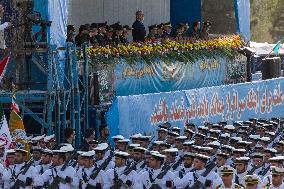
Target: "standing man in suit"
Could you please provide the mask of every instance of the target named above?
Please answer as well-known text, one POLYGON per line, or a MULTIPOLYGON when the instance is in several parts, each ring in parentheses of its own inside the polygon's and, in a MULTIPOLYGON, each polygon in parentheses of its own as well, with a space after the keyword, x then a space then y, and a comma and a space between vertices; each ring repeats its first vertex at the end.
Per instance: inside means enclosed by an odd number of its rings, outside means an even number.
POLYGON ((140 10, 136 12, 136 20, 133 24, 132 27, 133 29, 132 34, 134 43, 135 42, 144 42, 146 35, 146 31, 145 27, 143 23, 144 17, 144 13, 140 10))

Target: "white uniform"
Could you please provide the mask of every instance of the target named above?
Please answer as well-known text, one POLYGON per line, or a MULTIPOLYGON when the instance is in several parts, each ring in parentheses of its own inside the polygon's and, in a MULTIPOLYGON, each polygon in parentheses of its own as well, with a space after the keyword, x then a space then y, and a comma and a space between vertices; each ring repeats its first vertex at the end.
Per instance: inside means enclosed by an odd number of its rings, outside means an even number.
POLYGON ((38 161, 33 160, 33 164, 31 164, 35 167, 41 164, 41 160, 36 160, 38 161))
POLYGON ((145 161, 141 161, 137 163, 136 166, 136 171, 138 174, 143 172, 146 166, 145 161))
POLYGON ((106 173, 102 170, 98 173, 95 179, 91 178, 92 175, 97 171, 96 167, 92 166, 94 167, 88 168, 79 169, 79 171, 77 173, 79 178, 81 182, 82 189, 84 189, 86 188, 88 184, 94 187, 97 187, 95 186, 99 185, 103 188, 107 188, 106 187, 105 183, 107 182, 107 178, 106 173))
POLYGON ((175 181, 179 180, 175 175, 173 172, 169 171, 166 174, 162 179, 159 179, 157 178, 161 172, 162 169, 160 167, 160 169, 145 171, 143 172, 139 178, 140 178, 141 183, 139 184, 142 184, 138 187, 136 188, 144 188, 148 189, 153 185, 151 184, 156 184, 160 186, 162 188, 174 188, 175 184, 175 181), (170 183, 172 187, 166 187, 168 182, 169 183, 170 183), (151 181, 152 179, 153 183, 151 181))
POLYGON ((284 183, 283 183, 278 187, 274 187, 276 186, 271 185, 269 189, 284 189, 284 183))
POLYGON ((63 171, 60 169, 64 166, 63 165, 57 166, 51 169, 46 170, 42 175, 37 178, 35 182, 35 186, 43 186, 46 182, 50 184, 52 184, 55 178, 58 176, 64 181, 67 176, 71 178, 71 180, 72 180, 70 184, 66 183, 65 184, 61 182, 59 184, 59 188, 62 189, 73 189, 78 188, 79 184, 79 179, 73 167, 67 166, 65 170, 63 171))
POLYGON ((222 181, 219 175, 212 171, 205 177, 202 175, 206 170, 207 169, 204 169, 200 170, 196 170, 195 172, 196 176, 200 182, 204 184, 207 180, 211 181, 211 185, 214 189, 215 188, 223 183, 222 182, 222 181))
POLYGON ((184 176, 193 169, 193 167, 189 167, 189 168, 184 167, 184 166, 183 162, 176 170, 175 172, 174 172, 177 177, 182 178, 184 177, 182 176, 184 176))
MULTIPOLYGON (((35 167, 31 166, 29 168, 25 174, 23 174, 24 169, 25 171, 26 163, 21 163, 23 164, 16 164, 12 166, 12 168, 4 172, 3 176, 4 184, 4 189, 10 189, 14 184, 16 180, 18 180, 22 182, 22 184, 25 184, 28 177, 35 181, 35 180, 37 176, 35 167)), ((30 189, 33 187, 31 186, 26 186, 28 187, 20 186, 20 189, 30 189)))
POLYGON ((192 187, 195 181, 194 180, 193 172, 187 172, 181 179, 177 179, 175 182, 175 185, 177 189, 182 189, 188 186, 191 187, 192 187))
MULTIPOLYGON (((105 170, 105 171, 111 169, 113 169, 115 165, 116 164, 112 161, 110 161, 105 170)), ((106 161, 107 157, 106 157, 101 160, 96 161, 97 168, 98 167, 99 167, 106 161)))
POLYGON ((238 179, 240 185, 245 186, 245 176, 247 175, 247 171, 246 171, 242 173, 237 173, 236 175, 238 179))
POLYGON ((124 166, 120 167, 116 167, 112 169, 106 171, 106 175, 107 179, 106 184, 107 187, 110 187, 114 185, 115 173, 117 174, 118 179, 122 179, 121 180, 124 184, 129 183, 130 183, 131 186, 129 188, 137 189, 136 188, 135 186, 134 188, 134 184, 137 182, 138 174, 133 170, 127 175, 124 174, 126 167, 127 166, 124 166))
POLYGON ((48 164, 41 164, 35 167, 36 170, 38 175, 42 175, 45 171, 51 168, 52 164, 52 163, 48 164))

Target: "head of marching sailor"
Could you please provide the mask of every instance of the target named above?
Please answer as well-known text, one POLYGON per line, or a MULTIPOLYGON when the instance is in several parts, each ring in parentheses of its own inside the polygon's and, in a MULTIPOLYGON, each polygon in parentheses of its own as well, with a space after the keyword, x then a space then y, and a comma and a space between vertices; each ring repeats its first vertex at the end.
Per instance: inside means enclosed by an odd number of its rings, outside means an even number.
POLYGON ((172 164, 176 162, 177 152, 178 154, 178 149, 176 148, 172 148, 168 149, 165 149, 164 152, 166 156, 166 162, 170 164, 172 164))
POLYGON ((20 149, 15 149, 15 164, 23 164, 27 159, 28 151, 27 151, 23 149, 19 148, 20 149))
POLYGON ((95 148, 94 149, 95 153, 96 151, 95 156, 96 160, 103 160, 105 156, 106 152, 108 149, 108 144, 106 143, 100 143, 102 144, 97 144, 99 145, 95 148))
POLYGON ((144 159, 144 155, 147 150, 146 148, 140 147, 135 147, 133 150, 134 156, 133 154, 134 160, 134 161, 139 162, 144 159))
POLYGON ((94 161, 95 151, 87 151, 89 152, 85 152, 81 154, 82 159, 83 159, 85 169, 86 168, 92 168, 94 164, 94 161))
POLYGON ((52 162, 53 152, 51 150, 47 149, 43 149, 42 151, 41 162, 42 164, 47 165, 51 163, 52 162))
POLYGON ((156 151, 151 151, 150 153, 151 155, 149 159, 149 167, 153 169, 160 169, 162 165, 163 164, 166 157, 167 156, 163 155, 156 151))
POLYGON ((61 166, 65 163, 66 159, 66 151, 60 150, 53 150, 53 156, 52 158, 53 166, 61 166))
POLYGON ((283 184, 284 172, 284 168, 281 168, 272 166, 270 169, 271 170, 272 178, 272 184, 275 188, 279 187, 283 184))
POLYGON ((208 156, 200 154, 196 154, 194 160, 193 165, 196 170, 201 170, 205 169, 206 163, 208 162, 209 158, 208 156))
POLYGON ((118 151, 119 152, 115 152, 115 166, 118 167, 122 167, 126 165, 126 162, 129 156, 130 155, 126 152, 118 151))

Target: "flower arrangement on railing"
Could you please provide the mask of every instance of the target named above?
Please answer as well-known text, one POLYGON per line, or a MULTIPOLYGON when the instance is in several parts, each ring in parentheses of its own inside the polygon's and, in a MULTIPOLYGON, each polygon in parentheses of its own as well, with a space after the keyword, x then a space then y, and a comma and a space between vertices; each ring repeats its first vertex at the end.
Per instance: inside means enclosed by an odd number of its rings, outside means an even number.
MULTIPOLYGON (((113 46, 99 47, 92 47, 88 48, 88 56, 91 61, 92 62, 109 63, 113 63, 117 61, 122 58, 129 62, 129 63, 143 60, 147 63, 159 58, 163 60, 173 60, 183 62, 193 62, 198 59, 205 58, 212 58, 216 57, 225 56, 232 59, 239 55, 238 50, 246 44, 240 39, 242 38, 238 35, 232 35, 228 36, 224 36, 214 39, 203 41, 202 40, 191 42, 193 41, 176 41, 172 40, 154 41, 148 41, 144 43, 132 43, 128 45, 113 46)), ((83 52, 78 53, 79 58, 83 58, 83 52)))

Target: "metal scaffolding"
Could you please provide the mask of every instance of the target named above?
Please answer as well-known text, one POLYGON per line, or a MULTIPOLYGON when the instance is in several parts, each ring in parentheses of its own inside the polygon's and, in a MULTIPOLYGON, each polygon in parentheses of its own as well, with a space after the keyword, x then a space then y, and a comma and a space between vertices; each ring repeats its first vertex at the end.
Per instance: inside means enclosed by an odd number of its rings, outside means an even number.
MULTIPOLYGON (((55 134, 58 142, 63 142, 63 132, 66 127, 71 127, 75 129, 77 137, 76 138, 76 146, 80 145, 85 129, 89 127, 88 119, 89 119, 88 113, 89 99, 89 74, 87 52, 87 46, 84 47, 85 60, 83 64, 84 69, 83 74, 79 77, 78 69, 78 65, 76 53, 76 48, 74 44, 68 43, 67 44, 66 48, 61 48, 57 49, 55 46, 48 46, 44 53, 36 51, 31 52, 32 57, 31 62, 43 71, 36 74, 42 74, 44 71, 46 86, 44 90, 40 89, 32 90, 28 89, 24 90, 18 90, 16 94, 16 100, 21 110, 21 116, 29 115, 31 117, 41 125, 47 132, 47 134, 55 134), (41 109, 41 112, 35 112, 35 103, 37 109, 41 109)), ((0 91, 0 103, 11 103, 12 99, 12 91, 0 91)), ((15 62, 11 62, 8 64, 15 64, 15 62)))

